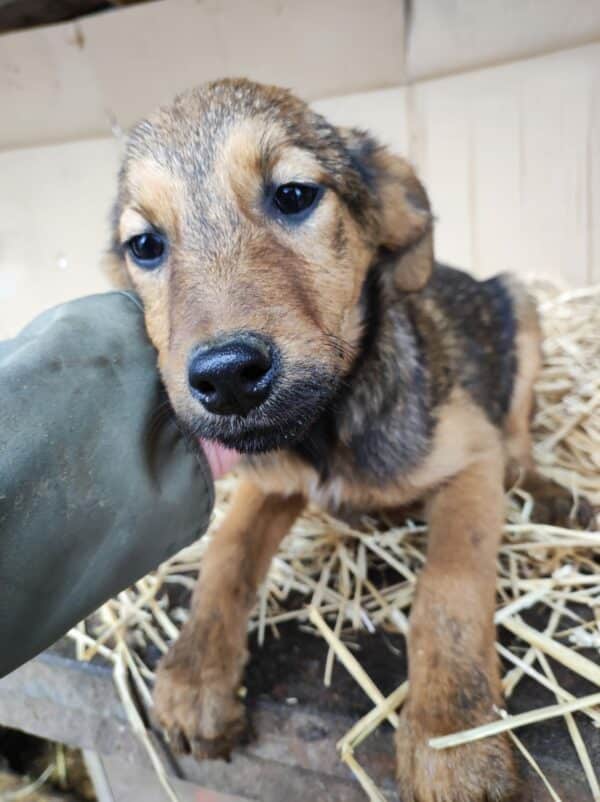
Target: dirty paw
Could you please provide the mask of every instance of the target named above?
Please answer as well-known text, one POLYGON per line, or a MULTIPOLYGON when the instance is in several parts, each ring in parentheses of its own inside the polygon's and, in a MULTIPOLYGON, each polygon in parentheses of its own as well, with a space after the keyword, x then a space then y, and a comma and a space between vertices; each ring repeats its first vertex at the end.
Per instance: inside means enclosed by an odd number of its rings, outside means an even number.
POLYGON ((444 750, 433 750, 428 745, 429 736, 421 732, 403 715, 396 736, 397 770, 398 789, 402 802, 520 802, 522 790, 515 758, 508 737, 499 736, 444 750))
POLYGON ((222 687, 215 687, 186 676, 178 666, 160 665, 158 671, 154 694, 155 709, 154 716, 157 722, 164 730, 171 746, 176 752, 191 753, 198 760, 222 758, 229 760, 233 747, 248 742, 250 735, 245 708, 232 692, 222 687))

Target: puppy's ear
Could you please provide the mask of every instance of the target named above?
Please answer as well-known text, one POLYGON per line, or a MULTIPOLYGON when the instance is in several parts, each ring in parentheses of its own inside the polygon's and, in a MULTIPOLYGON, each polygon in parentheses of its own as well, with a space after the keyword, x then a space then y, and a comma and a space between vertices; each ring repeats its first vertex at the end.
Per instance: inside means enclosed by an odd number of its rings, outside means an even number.
POLYGON ((420 289, 428 282, 433 266, 433 250, 432 217, 429 200, 426 191, 408 162, 377 143, 367 133, 354 129, 344 131, 353 162, 375 198, 376 204, 376 236, 380 248, 393 258, 395 283, 401 291, 414 291, 420 289))

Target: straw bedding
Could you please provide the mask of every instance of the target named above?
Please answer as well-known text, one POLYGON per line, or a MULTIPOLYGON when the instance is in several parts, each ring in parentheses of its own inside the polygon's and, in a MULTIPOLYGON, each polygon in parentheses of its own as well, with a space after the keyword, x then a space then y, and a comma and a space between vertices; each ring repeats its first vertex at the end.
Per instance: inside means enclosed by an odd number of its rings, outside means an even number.
MULTIPOLYGON (((496 624, 517 636, 521 647, 511 651, 497 644, 503 661, 505 696, 509 697, 525 673, 553 692, 557 704, 513 717, 499 710, 498 721, 473 731, 437 739, 431 746, 444 748, 506 728, 527 759, 535 763, 518 738, 518 727, 563 715, 593 798, 600 801, 599 781, 572 713, 580 709, 600 727, 600 534, 534 524, 529 520, 533 501, 516 487, 507 494, 507 521, 498 561, 496 624), (557 683, 547 656, 597 685, 599 692, 578 700, 557 683), (543 632, 526 625, 520 613, 535 603, 547 606, 550 616, 543 632), (581 648, 592 649, 593 659, 581 654, 581 648)), ((426 528, 417 522, 386 526, 365 518, 356 529, 313 507, 297 523, 276 556, 249 623, 261 642, 277 634, 278 623, 297 618, 326 640, 330 651, 323 667, 323 682, 330 683, 334 660, 340 661, 373 702, 373 709, 353 726, 339 744, 340 756, 356 776, 370 799, 384 798, 354 754, 354 748, 387 719, 394 725, 407 690, 406 683, 385 699, 343 641, 348 631, 381 629, 406 635, 417 574, 425 560, 426 528), (373 566, 385 567, 386 585, 374 587, 367 569, 373 566)), ((540 303, 545 336, 543 370, 537 386, 537 409, 533 425, 536 462, 543 473, 600 506, 600 286, 564 293, 539 283, 531 286, 540 303)), ((164 653, 186 617, 186 609, 170 604, 165 588, 191 589, 210 535, 179 554, 107 604, 90 620, 71 631, 80 659, 89 660, 98 652, 115 664, 115 679, 134 726, 147 745, 168 797, 176 799, 130 695, 128 679, 133 682, 141 699, 150 706, 153 673, 141 656, 148 644, 164 653)), ((225 516, 235 477, 221 481, 211 534, 225 516)), ((547 787, 551 798, 560 799, 552 787, 547 787)))

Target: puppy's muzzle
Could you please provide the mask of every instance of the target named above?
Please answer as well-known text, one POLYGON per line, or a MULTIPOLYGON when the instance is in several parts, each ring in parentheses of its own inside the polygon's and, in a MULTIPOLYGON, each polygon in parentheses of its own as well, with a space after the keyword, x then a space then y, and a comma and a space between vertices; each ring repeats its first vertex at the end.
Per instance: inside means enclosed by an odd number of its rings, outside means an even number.
POLYGON ((272 345, 259 335, 244 333, 222 340, 217 344, 199 348, 193 354, 189 364, 188 379, 192 394, 209 412, 220 415, 235 415, 246 416, 249 412, 262 404, 270 395, 277 372, 276 362, 272 345))

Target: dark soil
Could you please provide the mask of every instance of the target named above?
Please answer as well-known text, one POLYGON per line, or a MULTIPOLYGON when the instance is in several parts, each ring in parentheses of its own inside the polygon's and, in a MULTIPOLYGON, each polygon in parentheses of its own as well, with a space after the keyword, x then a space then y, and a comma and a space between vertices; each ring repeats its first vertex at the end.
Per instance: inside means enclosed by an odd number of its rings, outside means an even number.
MULTIPOLYGON (((327 648, 322 639, 301 630, 295 622, 280 627, 280 639, 268 636, 261 648, 253 637, 250 644, 251 657, 246 673, 247 698, 250 706, 258 699, 284 702, 289 699, 296 699, 298 705, 308 710, 318 710, 348 715, 356 719, 368 712, 373 705, 344 667, 335 662, 330 689, 324 686, 323 677, 327 648)), ((362 632, 353 634, 346 641, 359 647, 353 652, 384 695, 391 693, 407 676, 405 641, 403 636, 378 632, 372 635, 362 632)), ((527 748, 539 759, 552 754, 580 776, 581 768, 563 719, 555 718, 541 724, 524 728, 517 733, 527 748)), ((524 677, 507 704, 509 712, 514 714, 556 703, 556 697, 534 680, 524 677)), ((559 684, 578 697, 597 692, 597 687, 549 658, 559 684)), ((600 766, 600 734, 589 718, 577 713, 576 720, 594 766, 600 766)), ((547 620, 547 608, 540 605, 522 616, 531 625, 542 630, 547 620)), ((501 641, 508 647, 516 640, 505 630, 500 629, 501 641)), ((597 652, 582 650, 582 654, 597 662, 597 652)))

